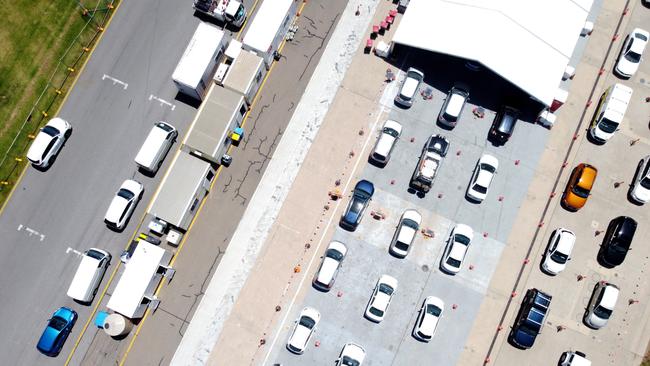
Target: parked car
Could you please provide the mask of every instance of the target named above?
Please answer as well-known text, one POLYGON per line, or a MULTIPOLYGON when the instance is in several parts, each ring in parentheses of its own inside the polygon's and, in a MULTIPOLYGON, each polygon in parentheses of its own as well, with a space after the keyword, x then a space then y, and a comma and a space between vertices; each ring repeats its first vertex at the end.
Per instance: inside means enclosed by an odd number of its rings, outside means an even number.
POLYGON ((605 281, 598 281, 595 286, 593 293, 588 305, 583 319, 585 324, 592 329, 600 329, 606 325, 614 310, 620 292, 617 286, 605 281))
POLYGON ((54 312, 53 316, 49 319, 45 328, 37 344, 37 349, 42 353, 48 356, 55 356, 59 354, 78 317, 77 313, 72 309, 65 307, 61 307, 54 312))
POLYGON ((614 267, 623 263, 627 253, 630 249, 631 244, 637 227, 637 223, 633 218, 625 216, 620 216, 610 221, 605 235, 599 251, 598 258, 601 263, 609 267, 614 267))
POLYGON ((455 127, 462 114, 462 112, 466 103, 469 98, 469 92, 467 88, 460 86, 453 86, 450 90, 443 104, 438 117, 438 122, 444 126, 451 128, 455 127))
POLYGON ((498 168, 498 158, 488 154, 483 154, 478 161, 471 179, 467 189, 466 196, 468 199, 480 203, 487 197, 489 187, 498 168))
POLYGON ((647 45, 650 35, 647 31, 640 28, 635 28, 627 37, 622 46, 620 54, 615 66, 615 71, 621 76, 628 78, 635 74, 642 60, 642 56, 647 45))
POLYGON ((404 211, 396 229, 389 248, 390 253, 398 257, 403 258, 407 256, 418 231, 421 221, 421 216, 418 211, 412 209, 408 209, 404 211))
POLYGON ((439 322, 442 317, 442 314, 444 310, 444 301, 437 297, 433 296, 428 296, 424 301, 419 313, 419 315, 415 323, 412 335, 417 339, 425 342, 429 342, 435 334, 439 322))
POLYGON ((597 175, 597 169, 589 164, 581 163, 575 167, 569 179, 561 201, 563 206, 570 211, 577 211, 585 205, 595 182, 597 175))
POLYGON ((357 344, 350 342, 345 344, 336 362, 335 366, 361 366, 365 358, 366 352, 364 348, 357 344))
POLYGON ((533 346, 537 336, 541 333, 545 320, 548 314, 552 296, 535 288, 527 290, 516 318, 508 338, 509 342, 516 347, 522 349, 527 349, 533 346))
POLYGON ((441 259, 440 268, 445 272, 452 275, 457 274, 460 270, 470 245, 473 238, 473 230, 468 225, 462 224, 456 224, 449 237, 443 255, 441 259))
POLYGON ((640 204, 644 204, 650 201, 650 155, 640 160, 638 164, 636 172, 629 190, 629 195, 632 200, 640 204))
POLYGON ((320 266, 313 279, 312 283, 314 287, 322 291, 329 291, 332 287, 342 263, 347 253, 347 247, 342 243, 338 241, 332 241, 325 252, 323 259, 320 266))
POLYGON ((296 354, 302 354, 315 330, 317 325, 320 320, 320 313, 315 309, 311 307, 305 307, 301 312, 293 330, 287 342, 286 346, 289 351, 296 354))
POLYGON ((124 181, 111 202, 105 216, 104 220, 107 226, 116 230, 121 230, 125 227, 126 223, 133 212, 137 204, 142 197, 144 189, 142 184, 134 180, 128 179, 124 181))
POLYGON ((370 157, 370 159, 380 166, 385 166, 389 160, 392 152, 402 132, 402 127, 398 122, 391 120, 387 120, 384 124, 370 157))
POLYGON ((53 118, 42 128, 34 139, 27 153, 27 158, 35 167, 43 169, 47 168, 51 163, 62 147, 67 139, 71 135, 72 129, 71 124, 59 117, 53 118))
POLYGON ((360 180, 355 186, 352 197, 348 205, 341 218, 339 223, 341 227, 347 230, 351 231, 355 231, 362 218, 374 193, 374 185, 370 182, 366 180, 360 180))
POLYGON ((563 228, 556 229, 551 238, 549 244, 544 260, 542 264, 542 268, 547 274, 556 275, 565 269, 568 262, 571 258, 571 254, 576 240, 575 234, 570 230, 563 228))
POLYGON ((431 189, 434 180, 440 169, 449 147, 449 142, 443 135, 431 135, 424 144, 420 157, 411 178, 409 185, 411 189, 427 193, 431 189))
POLYGON ((558 361, 559 366, 591 366, 591 361, 586 358, 586 354, 582 352, 578 351, 565 351, 561 356, 559 362, 558 361))
POLYGON ((495 146, 504 145, 512 135, 520 113, 517 109, 507 106, 503 106, 496 115, 491 127, 488 137, 495 146))
POLYGON ((425 75, 420 71, 412 67, 407 70, 405 79, 395 99, 395 103, 404 107, 409 108, 412 106, 414 98, 420 85, 423 81, 425 75))
POLYGON ((382 275, 379 279, 375 287, 372 295, 365 312, 365 317, 370 320, 377 323, 381 322, 384 318, 386 312, 398 283, 396 279, 388 275, 382 275))

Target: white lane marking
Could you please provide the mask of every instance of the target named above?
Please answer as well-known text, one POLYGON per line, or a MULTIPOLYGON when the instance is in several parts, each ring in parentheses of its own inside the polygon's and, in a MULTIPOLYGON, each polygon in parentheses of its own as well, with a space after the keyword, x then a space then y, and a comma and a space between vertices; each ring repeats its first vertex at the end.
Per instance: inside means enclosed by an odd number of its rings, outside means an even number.
MULTIPOLYGON (((266 365, 274 346, 277 341, 289 315, 294 305, 299 292, 302 287, 305 280, 316 257, 319 253, 321 246, 335 215, 333 213, 337 211, 343 199, 339 199, 337 202, 327 223, 323 230, 322 234, 309 262, 309 263, 295 291, 283 318, 280 323, 277 331, 269 347, 265 357, 261 365, 266 365)), ((348 179, 342 189, 342 192, 347 192, 350 184, 352 180, 355 176, 354 172, 356 171, 360 161, 365 160, 360 158, 367 147, 369 142, 374 135, 373 133, 368 133, 366 140, 348 179)), ((386 109, 383 104, 370 131, 375 131, 380 119, 383 115, 386 109)))
POLYGON ((175 109, 175 105, 171 103, 152 94, 150 94, 149 99, 149 101, 154 100, 159 101, 161 106, 166 105, 170 107, 172 111, 175 109))
POLYGON ((28 231, 28 236, 30 237, 35 235, 40 237, 40 239, 38 239, 42 242, 44 240, 45 236, 46 235, 42 234, 35 230, 21 224, 19 224, 18 228, 17 226, 17 231, 21 231, 24 228, 27 233, 28 231))
POLYGON ((126 83, 117 79, 106 74, 103 74, 102 80, 108 79, 112 81, 113 81, 113 85, 120 84, 123 88, 125 91, 128 87, 128 83, 126 83))
POLYGON ((78 256, 83 256, 83 253, 70 247, 69 246, 66 250, 66 254, 70 254, 68 253, 72 252, 78 256))

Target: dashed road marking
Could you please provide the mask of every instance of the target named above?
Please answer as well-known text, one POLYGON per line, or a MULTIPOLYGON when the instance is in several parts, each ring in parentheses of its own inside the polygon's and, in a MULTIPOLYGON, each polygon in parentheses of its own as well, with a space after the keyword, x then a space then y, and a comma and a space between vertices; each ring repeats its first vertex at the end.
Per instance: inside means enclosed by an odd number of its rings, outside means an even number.
POLYGON ((166 105, 170 107, 172 111, 175 109, 175 105, 171 103, 152 94, 150 94, 149 99, 149 101, 154 100, 159 101, 161 106, 166 105))
POLYGON ((35 230, 21 224, 19 224, 18 228, 17 226, 17 231, 21 231, 24 227, 24 231, 26 231, 30 237, 35 235, 40 237, 40 241, 42 242, 44 240, 45 236, 46 235, 42 234, 35 230))
POLYGON ((70 247, 69 246, 66 250, 66 254, 70 254, 68 253, 72 252, 78 256, 80 257, 83 256, 83 253, 70 247))
POLYGON ((108 79, 112 81, 113 81, 113 85, 120 84, 123 88, 125 91, 128 87, 128 83, 126 83, 108 75, 103 73, 102 80, 108 79))

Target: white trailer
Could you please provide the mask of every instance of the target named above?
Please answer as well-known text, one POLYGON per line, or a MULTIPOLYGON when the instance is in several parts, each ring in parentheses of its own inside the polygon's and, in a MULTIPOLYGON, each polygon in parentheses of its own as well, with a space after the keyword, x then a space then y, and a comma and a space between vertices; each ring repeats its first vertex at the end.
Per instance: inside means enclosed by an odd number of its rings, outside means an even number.
POLYGON ((246 8, 242 2, 234 0, 194 0, 193 7, 197 11, 212 17, 224 23, 231 24, 239 29, 243 24, 247 16, 246 8))
POLYGON ((172 75, 173 80, 178 89, 181 93, 198 100, 202 100, 203 96, 210 85, 210 81, 216 65, 223 52, 226 42, 226 38, 224 32, 216 27, 205 23, 200 23, 172 75))
POLYGON ((263 59, 255 53, 249 51, 241 50, 231 63, 222 82, 223 87, 238 93, 244 97, 247 104, 250 105, 258 90, 267 71, 263 59))
POLYGON ((298 0, 274 0, 272 1, 264 1, 259 8, 254 18, 249 26, 243 39, 243 49, 254 52, 264 59, 267 69, 272 64, 274 55, 278 49, 297 12, 298 0))
POLYGON ((138 319, 143 317, 148 306, 155 308, 160 301, 153 296, 161 280, 163 275, 170 277, 174 273, 169 264, 173 253, 145 241, 140 241, 137 246, 132 256, 126 265, 118 283, 113 292, 107 305, 108 308, 130 319, 138 319))

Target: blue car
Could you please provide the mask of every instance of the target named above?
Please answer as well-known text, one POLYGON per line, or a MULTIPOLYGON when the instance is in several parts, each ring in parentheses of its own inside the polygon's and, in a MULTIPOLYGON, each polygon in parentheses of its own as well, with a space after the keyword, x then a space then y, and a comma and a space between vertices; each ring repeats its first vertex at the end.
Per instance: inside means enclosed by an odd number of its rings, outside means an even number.
POLYGON ((73 310, 66 307, 62 307, 54 312, 53 316, 49 319, 46 327, 37 344, 37 349, 42 353, 48 356, 54 356, 58 355, 61 349, 72 329, 78 317, 77 313, 73 310))
POLYGON ((353 195, 345 211, 342 216, 339 224, 343 228, 350 231, 354 231, 357 227, 374 193, 374 185, 370 182, 366 180, 361 180, 356 185, 353 192, 353 195))

